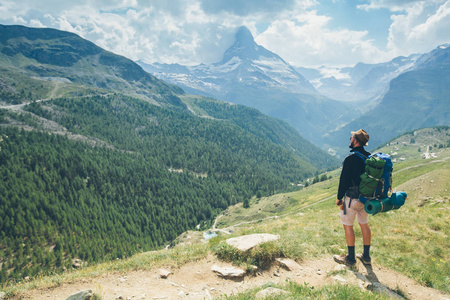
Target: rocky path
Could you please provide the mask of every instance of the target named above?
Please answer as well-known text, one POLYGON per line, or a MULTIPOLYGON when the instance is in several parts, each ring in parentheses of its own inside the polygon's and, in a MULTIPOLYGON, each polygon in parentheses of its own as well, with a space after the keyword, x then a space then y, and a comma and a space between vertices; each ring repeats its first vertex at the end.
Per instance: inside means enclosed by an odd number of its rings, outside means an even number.
MULTIPOLYGON (((403 299, 395 291, 399 290, 410 299, 446 299, 446 295, 436 290, 420 286, 412 280, 400 274, 378 266, 365 266, 359 261, 355 267, 350 269, 344 265, 336 264, 331 257, 321 260, 297 262, 293 260, 284 258, 277 258, 267 270, 255 270, 249 274, 243 269, 218 260, 214 255, 210 254, 207 258, 194 262, 189 263, 178 268, 169 267, 147 271, 132 271, 122 274, 115 272, 88 279, 84 279, 51 289, 30 291, 23 299, 64 299, 82 290, 90 290, 104 299, 212 299, 219 296, 236 294, 272 283, 282 285, 289 281, 310 287, 318 287, 328 284, 345 284, 354 285, 362 289, 386 295, 394 299, 403 299)), ((252 234, 228 239, 226 243, 240 251, 244 252, 260 244, 280 239, 279 235, 265 234, 252 234)), ((273 289, 260 292, 274 293, 273 289)), ((288 292, 281 290, 275 290, 275 292, 288 292)))
POLYGON ((287 279, 303 285, 307 283, 309 287, 319 287, 326 284, 349 284, 383 293, 391 293, 392 298, 397 298, 388 289, 396 290, 398 288, 404 292, 409 299, 450 299, 446 295, 438 291, 418 285, 412 280, 402 275, 387 269, 376 266, 368 268, 358 262, 357 271, 338 272, 345 267, 338 265, 330 258, 320 260, 299 262, 299 269, 290 271, 279 265, 274 264, 271 269, 263 271, 251 276, 246 276, 240 279, 224 279, 212 271, 213 266, 229 267, 229 265, 220 261, 214 255, 196 262, 189 263, 179 268, 165 268, 172 273, 166 278, 162 278, 160 269, 148 271, 131 271, 123 274, 115 272, 106 274, 93 278, 82 279, 71 283, 63 284, 55 288, 31 291, 21 299, 64 299, 81 290, 89 289, 101 296, 105 300, 116 299, 213 299, 221 295, 232 295, 270 283, 285 284, 287 279))

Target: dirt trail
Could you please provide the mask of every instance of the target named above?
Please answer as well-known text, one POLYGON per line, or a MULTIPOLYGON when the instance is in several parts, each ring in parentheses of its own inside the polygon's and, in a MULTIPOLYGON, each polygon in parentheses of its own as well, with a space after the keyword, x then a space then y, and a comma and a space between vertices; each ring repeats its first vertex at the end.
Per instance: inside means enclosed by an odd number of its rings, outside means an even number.
MULTIPOLYGON (((57 94, 58 90, 64 85, 60 82, 55 82, 54 86, 48 98, 35 100, 34 102, 41 102, 48 101, 55 97, 57 94)), ((21 111, 25 105, 27 105, 31 102, 25 102, 27 103, 16 104, 1 106, 0 107, 0 108, 5 109, 17 111, 21 111)))
POLYGON ((288 271, 279 266, 275 266, 254 276, 247 276, 242 280, 230 280, 219 277, 211 271, 212 265, 230 266, 213 256, 209 257, 196 262, 189 263, 179 268, 165 268, 173 273, 166 279, 160 278, 159 269, 147 271, 132 271, 125 273, 112 272, 94 278, 82 279, 72 283, 66 283, 54 288, 29 291, 28 294, 18 299, 65 299, 69 296, 81 290, 90 289, 95 293, 102 296, 103 300, 119 299, 213 299, 221 295, 232 295, 270 283, 282 284, 289 280, 296 282, 302 285, 306 283, 310 287, 317 287, 327 284, 352 284, 363 288, 362 274, 372 282, 378 282, 392 290, 401 290, 410 299, 450 299, 449 296, 430 288, 423 287, 412 280, 391 270, 376 266, 368 269, 358 261, 357 271, 338 272, 329 273, 340 267, 330 258, 313 261, 307 261, 299 262, 302 268, 300 271, 288 271))

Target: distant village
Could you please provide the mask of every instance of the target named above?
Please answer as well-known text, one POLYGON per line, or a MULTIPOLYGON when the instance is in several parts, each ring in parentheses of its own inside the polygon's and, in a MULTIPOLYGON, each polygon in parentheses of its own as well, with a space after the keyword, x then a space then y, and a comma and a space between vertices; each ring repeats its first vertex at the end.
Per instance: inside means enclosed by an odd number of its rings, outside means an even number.
POLYGON ((427 151, 421 155, 424 159, 437 158, 436 153, 431 153, 430 154, 429 149, 431 147, 427 146, 427 151))
MULTIPOLYGON (((437 158, 437 157, 436 153, 430 152, 430 150, 431 146, 423 146, 426 147, 426 152, 422 153, 421 156, 422 158, 426 159, 437 158)), ((393 147, 393 152, 390 153, 391 157, 398 155, 398 154, 399 148, 396 146, 393 147)), ((398 145, 400 145, 399 144, 398 140, 397 142, 393 142, 389 144, 387 144, 387 146, 398 145)), ((402 142, 400 143, 404 146, 408 146, 408 143, 406 142, 402 142)), ((401 157, 399 158, 398 159, 399 161, 403 161, 407 158, 401 157)), ((397 162, 397 157, 392 159, 393 163, 397 162)))

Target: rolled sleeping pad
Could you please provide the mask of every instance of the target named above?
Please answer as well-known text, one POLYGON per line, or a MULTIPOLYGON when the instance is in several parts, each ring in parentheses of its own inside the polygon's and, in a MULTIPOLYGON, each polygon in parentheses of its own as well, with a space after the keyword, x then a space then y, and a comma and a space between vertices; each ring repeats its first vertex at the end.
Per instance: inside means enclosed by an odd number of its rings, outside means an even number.
POLYGON ((375 199, 369 200, 366 202, 364 207, 366 212, 369 214, 374 215, 380 212, 385 212, 389 211, 393 209, 397 209, 404 205, 407 195, 405 192, 397 192, 395 193, 394 193, 389 197, 381 199, 375 199))
POLYGON ((392 209, 397 209, 403 205, 404 205, 406 198, 407 200, 407 195, 405 192, 401 191, 400 191, 392 194, 390 198, 391 200, 391 204, 395 207, 392 209))

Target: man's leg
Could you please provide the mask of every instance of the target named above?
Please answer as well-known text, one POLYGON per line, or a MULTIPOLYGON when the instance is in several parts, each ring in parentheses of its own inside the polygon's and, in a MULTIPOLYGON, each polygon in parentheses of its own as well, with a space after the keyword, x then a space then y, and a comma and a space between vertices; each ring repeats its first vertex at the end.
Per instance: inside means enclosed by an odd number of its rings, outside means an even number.
POLYGON ((363 262, 367 264, 370 264, 371 262, 370 253, 371 235, 371 231, 369 226, 367 222, 366 224, 359 224, 362 232, 364 249, 362 256, 363 256, 363 262))
POLYGON ((353 226, 343 225, 344 226, 346 241, 348 249, 348 257, 350 261, 354 262, 355 260, 355 235, 354 231, 353 226))
POLYGON ((346 195, 344 198, 344 205, 346 205, 346 215, 342 209, 340 212, 341 223, 342 223, 344 228, 347 246, 348 248, 348 256, 342 255, 334 255, 334 260, 339 263, 344 264, 351 266, 356 263, 355 256, 355 235, 353 225, 356 215, 356 211, 348 207, 350 200, 346 195))
POLYGON ((371 243, 371 231, 369 226, 368 223, 366 224, 359 224, 360 226, 363 238, 363 244, 366 245, 370 245, 371 243))
POLYGON ((355 235, 354 231, 353 226, 343 225, 345 231, 345 235, 347 244, 347 246, 355 246, 355 235))

